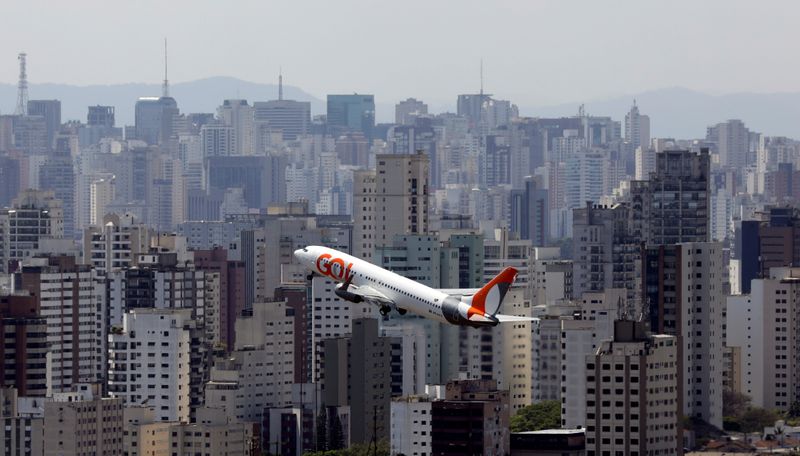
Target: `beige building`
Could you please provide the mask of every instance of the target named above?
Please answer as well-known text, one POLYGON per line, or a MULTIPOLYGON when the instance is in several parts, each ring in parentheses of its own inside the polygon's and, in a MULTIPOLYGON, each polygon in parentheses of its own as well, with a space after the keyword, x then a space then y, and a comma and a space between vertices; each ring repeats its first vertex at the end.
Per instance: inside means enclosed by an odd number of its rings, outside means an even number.
POLYGON ((100 384, 77 384, 74 392, 54 394, 52 398, 44 401, 44 456, 91 455, 121 455, 123 448, 123 399, 100 397, 100 384))
POLYGON ((677 337, 662 335, 647 336, 644 324, 631 321, 616 321, 613 341, 604 341, 594 354, 586 356, 586 456, 600 456, 610 454, 623 454, 631 456, 682 454, 683 445, 681 428, 680 391, 678 380, 679 361, 677 337))
POLYGON ((218 409, 232 422, 261 422, 265 408, 284 407, 292 404, 292 385, 294 378, 294 315, 287 315, 288 305, 283 301, 254 303, 253 315, 238 318, 236 322, 236 349, 227 356, 216 360, 210 374, 210 380, 205 387, 205 405, 218 409))
POLYGON ((228 421, 226 416, 219 409, 201 408, 197 410, 197 422, 189 424, 185 423, 173 425, 170 430, 170 446, 173 455, 182 456, 193 456, 198 454, 220 456, 245 456, 251 454, 250 449, 253 445, 253 425, 245 423, 232 423, 228 421))
POLYGON ((125 407, 125 419, 124 456, 193 456, 198 455, 231 456, 246 456, 252 454, 251 449, 255 446, 253 424, 231 423, 222 411, 203 407, 198 409, 196 423, 160 422, 155 420, 155 416, 149 407, 125 407))
POLYGON ((417 154, 389 154, 376 156, 376 169, 372 171, 363 171, 354 173, 353 215, 355 222, 353 230, 353 255, 372 262, 375 246, 391 246, 395 235, 414 234, 425 234, 428 230, 428 208, 430 161, 429 157, 421 152, 417 154))
POLYGON ((124 408, 124 424, 125 430, 123 439, 124 447, 124 456, 170 456, 170 429, 177 423, 155 421, 155 417, 152 408, 144 406, 132 406, 124 408))

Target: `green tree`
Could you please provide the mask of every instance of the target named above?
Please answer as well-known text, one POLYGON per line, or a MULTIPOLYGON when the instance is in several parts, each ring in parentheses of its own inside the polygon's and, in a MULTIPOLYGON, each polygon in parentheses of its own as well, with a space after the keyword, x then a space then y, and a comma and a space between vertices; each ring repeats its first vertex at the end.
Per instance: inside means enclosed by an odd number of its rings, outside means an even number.
POLYGON ((520 432, 533 431, 547 429, 560 428, 561 424, 561 401, 553 400, 551 401, 545 401, 525 407, 519 410, 511 420, 511 424, 510 428, 512 432, 520 432))
POLYGON ((377 451, 373 451, 373 448, 368 444, 355 444, 346 449, 333 450, 310 452, 305 453, 304 456, 374 456, 390 456, 390 450, 388 442, 384 441, 380 441, 377 445, 377 451))
POLYGON ((756 407, 750 407, 742 414, 739 421, 740 423, 742 432, 749 433, 758 433, 762 432, 764 427, 773 425, 779 418, 778 414, 774 411, 756 407))
POLYGON ((750 408, 751 404, 751 398, 745 394, 727 390, 723 390, 722 398, 723 400, 723 417, 731 417, 738 418, 750 408))

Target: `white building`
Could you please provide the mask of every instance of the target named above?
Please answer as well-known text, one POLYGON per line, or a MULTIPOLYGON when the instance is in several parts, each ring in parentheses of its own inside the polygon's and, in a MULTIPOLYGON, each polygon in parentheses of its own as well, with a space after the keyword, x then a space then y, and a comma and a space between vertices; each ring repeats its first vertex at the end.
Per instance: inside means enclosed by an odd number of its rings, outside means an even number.
POLYGON ((390 411, 390 451, 392 455, 402 454, 407 455, 425 456, 432 455, 432 438, 431 434, 432 402, 430 397, 422 395, 396 398, 391 402, 390 411))
POLYGON ((793 340, 798 328, 795 317, 800 299, 800 268, 771 268, 769 278, 752 280, 750 295, 728 296, 726 322, 728 328, 726 346, 739 348, 741 356, 740 382, 743 393, 750 397, 754 406, 785 411, 799 398, 794 380, 800 373, 800 369, 793 354, 794 350, 793 340))
POLYGON ((191 341, 190 328, 194 323, 191 319, 191 311, 187 309, 134 309, 124 314, 122 328, 114 328, 109 335, 109 392, 111 396, 123 398, 126 405, 145 405, 152 408, 158 421, 189 421, 190 411, 190 349, 191 341))
POLYGON ((90 186, 90 217, 89 224, 96 226, 101 225, 106 214, 106 207, 114 201, 115 195, 115 180, 113 175, 101 178, 93 181, 90 186))

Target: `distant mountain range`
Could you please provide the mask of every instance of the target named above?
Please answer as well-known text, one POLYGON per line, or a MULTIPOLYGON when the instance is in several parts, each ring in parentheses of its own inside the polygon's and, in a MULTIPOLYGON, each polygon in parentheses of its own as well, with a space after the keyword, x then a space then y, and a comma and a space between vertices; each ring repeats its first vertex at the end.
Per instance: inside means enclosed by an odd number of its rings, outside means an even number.
MULTIPOLYGON (((48 84, 31 84, 29 88, 30 99, 59 99, 62 103, 62 120, 77 120, 86 121, 87 105, 108 105, 115 106, 116 121, 118 126, 134 124, 134 108, 137 98, 144 96, 159 96, 162 90, 159 84, 130 83, 126 84, 78 86, 46 83, 48 84)), ((170 85, 170 95, 176 99, 181 112, 189 113, 200 112, 215 112, 225 99, 245 99, 251 102, 278 99, 278 86, 274 84, 253 83, 229 77, 213 77, 200 80, 170 85)), ((284 85, 284 98, 311 102, 313 112, 324 112, 326 103, 296 87, 284 85)), ((17 97, 17 85, 7 84, 0 84, 0 112, 4 114, 13 112, 17 97)))
MULTIPOLYGON (((730 119, 742 119, 750 130, 773 136, 787 136, 800 139, 800 93, 773 93, 769 94, 743 93, 720 95, 711 95, 684 88, 668 88, 649 91, 638 94, 585 103, 585 111, 590 115, 609 116, 622 122, 635 99, 641 113, 650 115, 652 137, 696 138, 705 137, 706 127, 730 119)), ((576 115, 580 102, 547 107, 520 108, 521 114, 544 117, 576 115)))
MULTIPOLYGON (((651 119, 651 136, 658 137, 693 138, 704 137, 707 126, 732 118, 742 119, 751 130, 767 134, 800 138, 800 93, 774 93, 770 94, 744 93, 721 95, 711 95, 683 88, 666 88, 625 96, 585 102, 585 110, 590 115, 607 116, 622 121, 635 98, 642 114, 648 114, 651 119)), ((85 120, 87 106, 96 104, 116 106, 117 125, 129 125, 133 123, 135 102, 139 96, 157 96, 162 92, 159 84, 127 84, 79 86, 60 84, 32 84, 29 90, 31 99, 58 99, 62 101, 62 120, 85 120)), ((182 112, 214 112, 224 99, 242 98, 251 102, 277 99, 278 85, 249 82, 230 77, 213 77, 190 82, 171 84, 170 94, 175 97, 182 112)), ((520 106, 520 115, 536 117, 572 116, 577 113, 580 102, 549 106, 520 106)), ((284 85, 284 98, 310 102, 314 113, 325 113, 325 101, 296 87, 284 85)), ((16 86, 12 84, 0 84, 0 113, 13 113, 16 97, 16 86)), ((393 103, 379 101, 376 107, 378 121, 392 121, 394 116, 393 103)), ((457 94, 452 94, 453 104, 449 106, 430 105, 453 111, 457 94)))

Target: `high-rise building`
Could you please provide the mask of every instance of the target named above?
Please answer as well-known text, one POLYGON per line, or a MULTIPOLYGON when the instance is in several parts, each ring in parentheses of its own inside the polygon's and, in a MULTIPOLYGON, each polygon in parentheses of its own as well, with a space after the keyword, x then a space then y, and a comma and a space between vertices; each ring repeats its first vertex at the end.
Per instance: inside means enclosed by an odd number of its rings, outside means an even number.
POLYGON ((45 455, 79 456, 89 454, 119 455, 123 453, 123 400, 116 398, 102 397, 101 384, 76 384, 74 391, 58 393, 44 401, 44 441, 45 455))
MULTIPOLYGON (((213 155, 255 155, 254 142, 255 135, 254 122, 254 107, 250 106, 246 100, 236 99, 234 100, 224 100, 223 105, 218 108, 218 117, 222 125, 231 129, 229 130, 222 130, 229 132, 231 144, 229 146, 230 150, 224 150, 225 145, 220 144, 222 150, 213 155)), ((208 124, 201 127, 201 132, 205 132, 203 136, 204 145, 207 141, 207 128, 212 126, 208 124)), ((215 131, 221 132, 221 128, 215 131)), ((210 156, 208 153, 203 156, 210 156)), ((204 147, 204 152, 208 151, 204 147)))
POLYGON ((285 202, 285 172, 286 158, 281 156, 232 156, 228 157, 208 157, 205 162, 206 188, 212 189, 243 188, 245 202, 249 208, 262 209, 272 204, 285 202))
POLYGON ((391 433, 390 442, 392 454, 420 455, 429 453, 432 447, 431 434, 431 425, 432 398, 426 395, 395 398, 391 404, 391 433))
POLYGON ((47 158, 45 162, 39 167, 39 189, 45 191, 49 190, 53 192, 56 199, 60 200, 62 204, 63 224, 64 236, 69 238, 73 237, 75 225, 75 199, 76 179, 72 157, 68 154, 57 154, 47 158))
POLYGON ((680 351, 677 337, 664 335, 647 336, 643 326, 631 321, 616 321, 613 340, 604 342, 594 354, 586 356, 586 456, 598 456, 612 454, 622 454, 640 456, 652 454, 678 455, 683 454, 682 426, 679 394, 681 389, 677 381, 680 369, 680 351))
POLYGON ((0 353, 2 361, 0 365, 0 384, 3 388, 14 387, 23 396, 43 397, 48 393, 48 365, 47 320, 41 316, 35 297, 28 295, 0 295, 0 334, 3 334, 3 339, 0 343, 0 353))
POLYGON ((549 241, 550 221, 549 198, 548 191, 544 186, 540 176, 527 176, 524 181, 524 190, 512 190, 511 200, 511 230, 519 234, 520 238, 531 240, 534 246, 546 246, 549 241))
POLYGON ((468 119, 468 124, 470 129, 477 129, 480 125, 482 121, 483 106, 486 101, 491 99, 491 94, 485 94, 481 92, 480 94, 464 94, 458 95, 457 102, 457 115, 468 119))
POLYGON ((87 125, 92 126, 100 126, 109 128, 113 128, 115 125, 115 110, 114 106, 106 106, 96 105, 96 106, 88 106, 87 125))
POLYGON ((190 372, 192 368, 190 360, 191 344, 191 328, 194 323, 191 319, 191 311, 187 309, 133 309, 123 315, 122 327, 113 327, 108 337, 109 350, 108 387, 111 396, 123 399, 126 406, 145 405, 152 408, 158 421, 190 421, 190 372))
POLYGON ((115 180, 113 175, 94 180, 90 186, 90 224, 97 226, 101 224, 106 214, 106 207, 113 202, 115 198, 115 180))
POLYGON ((793 266, 800 264, 800 210, 792 207, 770 207, 766 214, 761 214, 762 220, 745 220, 741 222, 741 228, 737 234, 737 256, 740 260, 740 282, 743 294, 750 293, 750 284, 753 279, 770 277, 770 268, 793 266))
POLYGON ((44 118, 45 122, 48 147, 52 148, 55 137, 61 127, 61 102, 58 100, 29 100, 27 107, 29 116, 40 116, 44 118))
POLYGON ((683 395, 680 399, 684 416, 698 417, 718 428, 722 425, 723 330, 725 305, 724 300, 724 273, 723 250, 720 243, 693 242, 658 246, 647 246, 642 257, 643 302, 645 314, 649 316, 650 329, 653 333, 677 336, 681 345, 678 377, 683 395))
POLYGON ((202 158, 215 157, 225 157, 237 155, 239 149, 237 132, 234 126, 218 123, 211 123, 202 126, 200 130, 201 146, 202 158))
POLYGON ((373 130, 375 126, 375 104, 373 95, 355 94, 350 95, 327 95, 327 119, 328 129, 332 128, 344 131, 360 131, 371 141, 373 138, 373 130))
POLYGON ((637 302, 640 295, 640 278, 638 274, 641 245, 631 231, 631 209, 627 202, 610 206, 587 204, 584 208, 573 209, 573 260, 574 264, 573 285, 574 295, 580 297, 583 293, 600 291, 613 288, 623 288, 628 290, 627 298, 630 303, 637 302))
POLYGON ((341 165, 351 165, 358 166, 365 169, 369 164, 369 142, 362 132, 347 132, 336 139, 335 148, 338 159, 341 165))
POLYGON ((17 195, 21 188, 21 173, 22 169, 20 160, 8 155, 0 154, 0 207, 7 207, 17 195))
POLYGON ((657 154, 656 169, 648 181, 631 181, 631 194, 634 226, 634 234, 649 245, 666 245, 684 242, 705 242, 709 240, 710 157, 707 149, 703 149, 699 154, 686 150, 668 150, 657 154))
POLYGON ((715 144, 719 157, 719 161, 722 166, 730 167, 735 170, 742 170, 752 162, 748 159, 750 148, 750 132, 741 120, 733 119, 708 127, 707 131, 706 140, 715 144))
POLYGON ((27 155, 45 155, 51 151, 53 147, 51 140, 48 136, 47 121, 43 116, 12 116, 13 147, 27 155))
POLYGON ((741 392, 751 398, 754 406, 786 412, 800 397, 793 379, 800 375, 800 368, 792 355, 794 348, 792 340, 800 329, 794 316, 800 305, 800 269, 788 267, 775 267, 770 269, 768 277, 753 279, 749 294, 728 297, 726 317, 726 347, 736 347, 740 357, 740 365, 739 378, 732 378, 733 382, 741 385, 741 392))
POLYGON ((135 132, 136 138, 145 142, 150 145, 156 145, 167 141, 173 134, 173 118, 179 114, 177 103, 174 98, 167 96, 161 97, 140 97, 136 103, 135 110, 135 132))
POLYGON ((103 217, 103 223, 85 230, 84 234, 83 245, 84 262, 91 265, 94 270, 101 276, 135 266, 137 262, 139 254, 145 253, 149 250, 152 231, 144 225, 136 223, 135 217, 130 214, 119 215, 110 214, 103 217))
POLYGON ((365 239, 353 238, 354 252, 366 259, 372 258, 373 249, 359 249, 359 245, 370 239, 366 236, 372 236, 372 247, 390 245, 397 234, 426 234, 428 230, 428 203, 430 167, 430 160, 426 154, 411 154, 409 155, 378 155, 376 159, 377 163, 373 190, 359 195, 354 194, 354 218, 359 221, 364 220, 368 228, 362 234, 365 239), (371 198, 375 201, 365 201, 371 198))
POLYGON ((352 321, 352 337, 325 339, 325 349, 323 387, 323 402, 326 407, 350 406, 350 439, 352 443, 368 443, 374 439, 378 441, 390 438, 391 367, 390 362, 392 338, 379 337, 378 320, 366 318, 359 318, 352 321))
POLYGON ((650 120, 649 116, 640 114, 635 99, 633 105, 630 110, 626 115, 625 120, 625 140, 630 146, 631 150, 635 150, 640 147, 645 148, 649 147, 650 143, 650 120))
POLYGON ((220 339, 213 342, 224 344, 225 347, 235 347, 235 332, 236 318, 243 312, 245 305, 245 266, 243 262, 228 260, 228 253, 226 249, 221 247, 215 247, 209 250, 195 250, 193 254, 196 269, 219 274, 220 298, 218 313, 218 318, 220 329, 220 339))
POLYGON ((44 238, 62 238, 64 234, 62 202, 56 199, 52 191, 27 190, 20 193, 18 197, 13 200, 10 208, 0 210, 0 272, 13 272, 11 262, 18 263, 28 258, 39 249, 40 241, 44 238))
POLYGON ((47 341, 50 353, 51 375, 48 382, 54 392, 67 392, 78 383, 103 381, 106 372, 107 334, 104 283, 90 266, 76 264, 74 257, 63 256, 59 257, 52 256, 44 258, 32 258, 15 276, 17 290, 27 290, 35 299, 39 314, 47 323, 47 341))
POLYGON ((395 123, 402 125, 414 125, 416 117, 423 116, 428 114, 428 105, 421 101, 414 98, 406 98, 408 99, 398 102, 395 106, 395 123))
POLYGON ((254 118, 255 122, 267 123, 270 129, 280 131, 284 141, 293 141, 302 136, 309 134, 311 125, 310 103, 298 101, 281 99, 264 102, 255 102, 253 108, 254 118))

